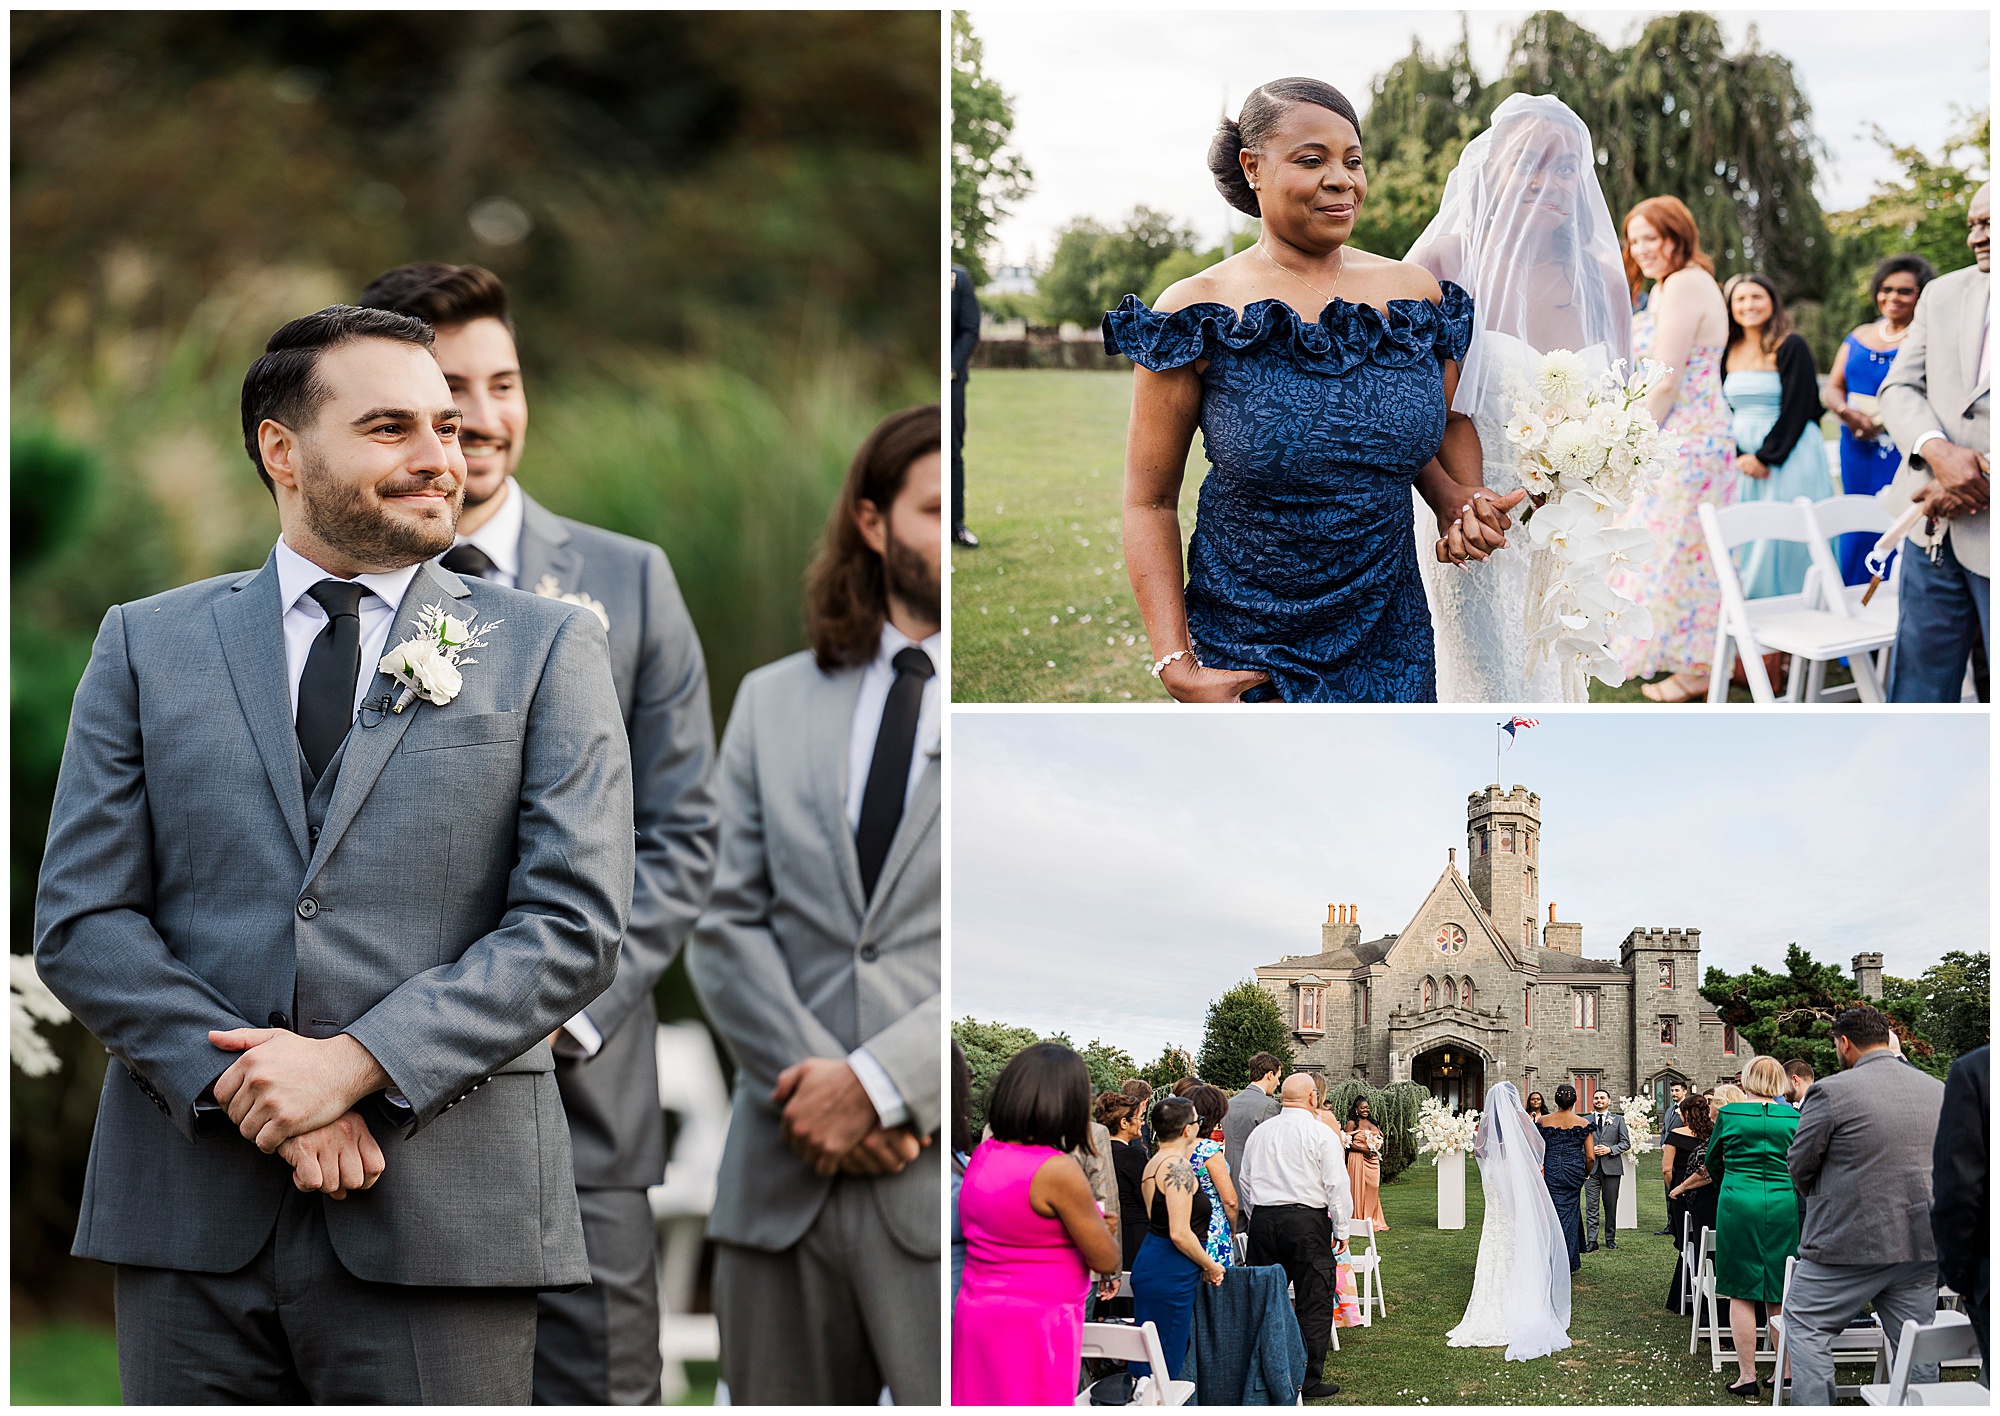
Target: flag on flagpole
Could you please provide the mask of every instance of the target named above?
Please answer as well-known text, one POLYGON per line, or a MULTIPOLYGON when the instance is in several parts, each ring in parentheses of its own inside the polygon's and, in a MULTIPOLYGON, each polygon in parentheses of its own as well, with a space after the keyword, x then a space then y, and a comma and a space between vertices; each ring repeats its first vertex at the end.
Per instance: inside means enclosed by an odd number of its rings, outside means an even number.
POLYGON ((1518 731, 1533 728, 1539 726, 1539 720, 1520 716, 1515 716, 1497 725, 1502 731, 1507 733, 1511 742, 1517 735, 1518 731))

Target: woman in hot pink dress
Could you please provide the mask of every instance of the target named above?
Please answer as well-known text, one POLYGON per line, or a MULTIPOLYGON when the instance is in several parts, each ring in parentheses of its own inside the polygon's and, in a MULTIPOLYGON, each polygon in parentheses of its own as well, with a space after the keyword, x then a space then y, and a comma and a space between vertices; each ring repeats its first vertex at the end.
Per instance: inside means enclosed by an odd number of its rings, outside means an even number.
POLYGON ((1634 360, 1652 356, 1675 371, 1646 402, 1665 435, 1679 440, 1679 455, 1660 482, 1636 492, 1617 525, 1650 531, 1657 544, 1649 560, 1613 571, 1609 583, 1650 611, 1654 634, 1645 641, 1615 635, 1609 646, 1629 678, 1648 678, 1666 669, 1673 673, 1660 683, 1643 685, 1644 696, 1656 702, 1686 702, 1706 695, 1718 620, 1720 591, 1696 511, 1703 501, 1724 505, 1734 501, 1737 479, 1731 412, 1721 393, 1721 363, 1727 340, 1727 311, 1691 214, 1676 197, 1656 197, 1640 202, 1626 218, 1627 258, 1635 296, 1642 281, 1654 282, 1648 305, 1633 317, 1634 360))
POLYGON ((1121 1265, 1120 1240, 1094 1199, 1081 1165, 1068 1152, 1090 1144, 1090 1078, 1082 1059, 1068 1047, 1044 1043, 1022 1050, 996 1078, 987 1106, 992 1137, 976 1148, 962 1178, 958 1214, 966 1245, 966 1259, 953 1317, 952 1400, 954 1405, 1070 1405, 1079 1386, 1083 1316, 1092 1272, 1116 1273, 1121 1265))

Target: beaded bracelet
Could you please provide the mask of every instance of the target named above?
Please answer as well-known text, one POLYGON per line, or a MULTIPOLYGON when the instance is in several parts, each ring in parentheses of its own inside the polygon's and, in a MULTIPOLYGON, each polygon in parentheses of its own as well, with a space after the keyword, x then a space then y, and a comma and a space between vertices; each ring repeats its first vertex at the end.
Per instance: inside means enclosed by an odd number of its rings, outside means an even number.
POLYGON ((1198 657, 1194 657, 1192 648, 1186 648, 1174 652, 1155 662, 1151 665, 1150 673, 1157 678, 1161 676, 1165 668, 1183 657, 1191 657, 1197 667, 1202 667, 1198 657))

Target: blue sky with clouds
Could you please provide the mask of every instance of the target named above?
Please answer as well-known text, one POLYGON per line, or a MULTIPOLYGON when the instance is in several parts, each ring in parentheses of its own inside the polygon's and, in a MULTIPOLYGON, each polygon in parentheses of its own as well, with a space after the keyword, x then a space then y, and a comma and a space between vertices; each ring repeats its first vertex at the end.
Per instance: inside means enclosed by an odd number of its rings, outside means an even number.
MULTIPOLYGON (((1464 836, 1466 797, 1493 779, 1497 712, 966 712, 951 720, 951 1012, 1118 1043, 1146 1061, 1166 1042, 1198 1045, 1208 1002, 1262 963, 1315 950, 1328 902, 1357 903, 1364 939, 1402 930, 1464 836)), ((1989 930, 1988 724, 1984 714, 1600 711, 1546 714, 1501 759, 1501 778, 1540 793, 1543 828, 1541 900, 1584 927, 1585 955, 1612 959, 1630 927, 1693 926, 1703 930, 1703 966, 1779 965, 1790 940, 1843 967, 1863 948, 1882 951, 1889 974, 1914 977, 1950 948, 1986 949, 1989 930)))
MULTIPOLYGON (((1206 242, 1219 244, 1231 215, 1205 173, 1206 147, 1225 101, 1232 115, 1250 87, 1275 77, 1301 72, 1333 82, 1364 108, 1371 79, 1408 53, 1413 35, 1435 54, 1457 43, 1460 11, 1329 7, 1269 13, 1154 8, 1139 9, 972 9, 970 19, 985 45, 986 69, 1015 100, 1015 143, 1035 173, 1035 189, 995 231, 1005 262, 1047 256, 1059 226, 1082 214, 1114 221, 1142 202, 1191 222, 1206 242)), ((1934 152, 1961 123, 1951 105, 1982 109, 1990 102, 1990 19, 1985 7, 1950 10, 1851 8, 1834 0, 1793 9, 1714 9, 1733 48, 1755 24, 1763 47, 1789 58, 1813 108, 1815 129, 1830 150, 1821 165, 1820 198, 1829 211, 1858 206, 1895 168, 1869 134, 1876 124, 1897 141, 1934 152)), ((1484 9, 1466 12, 1474 66, 1484 79, 1497 78, 1526 9, 1484 9)), ((1608 43, 1626 44, 1655 9, 1569 11, 1608 43)))

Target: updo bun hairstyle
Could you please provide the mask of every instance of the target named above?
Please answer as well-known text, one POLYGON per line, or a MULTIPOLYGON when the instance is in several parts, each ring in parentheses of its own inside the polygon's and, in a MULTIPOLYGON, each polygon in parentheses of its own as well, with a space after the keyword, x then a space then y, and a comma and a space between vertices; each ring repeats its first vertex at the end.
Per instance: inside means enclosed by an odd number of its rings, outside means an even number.
POLYGON ((1359 137, 1360 125, 1353 106, 1337 89, 1319 80, 1294 76, 1262 84, 1247 96, 1236 120, 1223 117, 1208 152, 1208 166, 1219 192, 1232 207, 1252 217, 1262 217, 1259 202, 1242 169, 1238 155, 1246 148, 1257 149, 1269 135, 1289 103, 1309 103, 1328 109, 1350 122, 1359 137))

